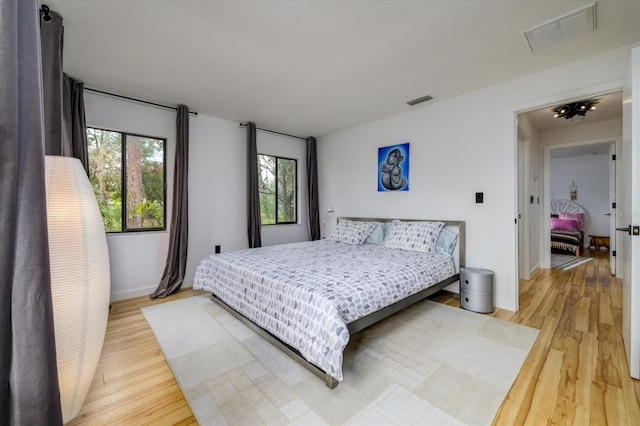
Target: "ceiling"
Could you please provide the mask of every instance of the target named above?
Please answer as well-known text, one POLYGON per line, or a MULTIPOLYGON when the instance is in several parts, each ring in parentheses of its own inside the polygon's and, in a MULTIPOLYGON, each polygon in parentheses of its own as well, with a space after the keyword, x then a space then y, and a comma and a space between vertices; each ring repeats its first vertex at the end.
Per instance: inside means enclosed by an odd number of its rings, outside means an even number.
POLYGON ((640 40, 640 2, 607 0, 597 2, 597 31, 532 53, 522 32, 587 4, 593 1, 493 0, 476 1, 406 0, 382 1, 210 1, 198 0, 168 1, 42 0, 64 18, 64 70, 73 77, 85 80, 85 86, 165 104, 183 103, 199 113, 240 122, 253 121, 262 127, 303 136, 320 136, 383 117, 418 108, 427 108, 435 102, 562 64, 640 40), (436 99, 411 108, 405 102, 429 94, 436 99))

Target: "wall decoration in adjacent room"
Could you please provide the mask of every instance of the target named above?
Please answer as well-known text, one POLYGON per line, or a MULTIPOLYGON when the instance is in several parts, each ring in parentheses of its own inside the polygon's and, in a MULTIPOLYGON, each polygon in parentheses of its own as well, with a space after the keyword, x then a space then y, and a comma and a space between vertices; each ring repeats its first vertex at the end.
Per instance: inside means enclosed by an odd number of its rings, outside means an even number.
POLYGON ((379 148, 378 153, 378 191, 409 191, 409 142, 406 143, 379 148))
POLYGON ((575 180, 574 182, 573 180, 572 185, 569 186, 570 194, 570 198, 573 202, 574 201, 577 199, 577 187, 575 184, 575 180))

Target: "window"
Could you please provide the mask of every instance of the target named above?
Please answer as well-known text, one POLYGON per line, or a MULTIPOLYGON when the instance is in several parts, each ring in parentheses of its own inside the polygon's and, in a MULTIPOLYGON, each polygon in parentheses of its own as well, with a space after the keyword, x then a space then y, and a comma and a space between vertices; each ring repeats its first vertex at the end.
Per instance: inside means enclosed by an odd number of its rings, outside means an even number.
POLYGON ((166 139, 162 139, 94 128, 87 128, 87 139, 89 159, 89 176, 104 222, 106 232, 122 232, 166 229, 166 218, 165 151, 166 139))
POLYGON ((297 160, 259 154, 258 159, 259 190, 260 198, 261 220, 261 225, 284 224, 289 224, 296 223, 297 219, 297 160))

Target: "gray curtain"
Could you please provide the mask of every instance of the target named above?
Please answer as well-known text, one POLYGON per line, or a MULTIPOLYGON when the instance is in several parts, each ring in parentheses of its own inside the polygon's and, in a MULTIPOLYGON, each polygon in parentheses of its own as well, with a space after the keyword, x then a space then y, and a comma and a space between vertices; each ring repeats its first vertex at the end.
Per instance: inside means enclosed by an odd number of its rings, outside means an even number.
POLYGON ((174 193, 172 209, 172 218, 170 228, 170 242, 164 272, 158 287, 149 297, 153 298, 169 296, 180 289, 185 275, 187 259, 188 237, 188 167, 189 145, 189 109, 181 104, 177 109, 177 120, 176 125, 177 129, 174 180, 174 193))
POLYGON ((63 70, 63 30, 62 17, 54 11, 49 11, 50 20, 46 20, 43 13, 40 18, 40 28, 42 63, 42 73, 44 108, 44 129, 45 155, 64 155, 63 150, 63 70))
POLYGON ((88 150, 86 134, 86 121, 83 95, 84 87, 84 82, 72 78, 64 73, 63 82, 63 150, 62 155, 78 158, 81 162, 88 175, 88 150))
POLYGON ((247 134, 247 198, 248 240, 250 248, 261 247, 261 219, 258 180, 257 150, 256 133, 256 127, 254 123, 248 122, 246 126, 247 134))
POLYGON ((0 289, 1 293, 0 304, 0 425, 62 425, 62 418, 57 373, 48 245, 44 167, 41 76, 39 51, 38 0, 0 0, 0 118, 1 139, 0 160, 0 289))
POLYGON ((43 13, 40 18, 41 48, 42 62, 42 76, 44 96, 45 155, 69 156, 79 158, 88 175, 88 150, 86 140, 86 126, 83 96, 84 83, 70 77, 63 72, 63 43, 64 33, 62 16, 53 11, 49 11, 50 20, 46 20, 43 13))
POLYGON ((316 140, 313 136, 306 139, 307 145, 307 175, 308 197, 308 217, 310 240, 319 240, 321 237, 321 232, 319 208, 318 188, 317 157, 316 140))

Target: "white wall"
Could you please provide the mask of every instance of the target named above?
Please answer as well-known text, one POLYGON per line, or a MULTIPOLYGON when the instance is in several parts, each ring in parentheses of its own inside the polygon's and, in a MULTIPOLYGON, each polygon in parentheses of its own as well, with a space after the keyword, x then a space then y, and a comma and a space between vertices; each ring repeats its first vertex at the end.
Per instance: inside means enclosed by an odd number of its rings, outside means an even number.
MULTIPOLYGON (((189 173, 189 239, 187 269, 183 286, 192 286, 196 268, 201 259, 214 252, 214 245, 220 245, 223 252, 247 247, 246 202, 246 130, 237 123, 200 114, 190 116, 189 173)), ((111 264, 111 300, 118 300, 150 294, 156 287, 162 275, 168 250, 172 200, 175 150, 175 112, 106 96, 84 92, 87 125, 160 137, 167 139, 167 231, 119 234, 108 234, 107 239, 111 264)), ((258 131, 257 142, 259 152, 298 159, 299 197, 299 223, 295 225, 265 226, 262 232, 263 245, 307 240, 306 143, 300 140, 258 131)))
POLYGON ((599 235, 609 235, 609 217, 602 214, 609 209, 609 154, 600 154, 565 158, 550 159, 550 179, 551 199, 570 199, 569 187, 574 182, 578 188, 575 202, 584 208, 589 218, 589 227, 586 231, 584 245, 588 247, 589 241, 588 234, 599 235))
POLYGON ((199 114, 190 120, 189 191, 189 239, 187 265, 184 286, 192 286, 196 267, 201 259, 214 252, 215 245, 220 245, 223 252, 247 247, 246 202, 246 131, 238 123, 199 114))
POLYGON ((622 138, 622 118, 609 120, 556 129, 543 131, 539 132, 539 142, 541 147, 572 144, 582 142, 594 141, 597 143, 603 139, 609 139, 613 140, 622 138))
POLYGON ((319 142, 319 180, 321 211, 326 211, 328 205, 334 206, 337 216, 358 216, 451 219, 461 219, 467 222, 467 266, 488 268, 495 272, 495 299, 497 307, 517 310, 516 227, 514 221, 516 214, 516 136, 515 113, 597 90, 608 91, 621 87, 629 59, 631 45, 451 99, 432 103, 415 110, 362 125, 322 137, 319 142), (410 191, 399 193, 378 193, 376 189, 376 156, 378 147, 405 142, 411 142, 411 162, 410 191), (485 195, 485 204, 475 204, 474 193, 482 191, 485 195))

